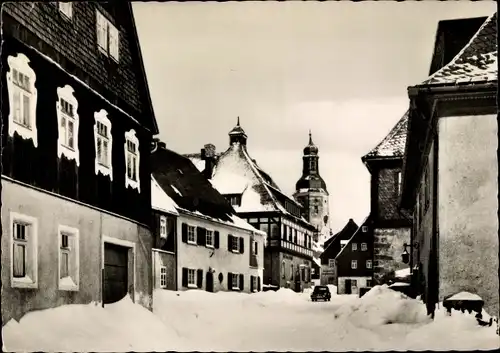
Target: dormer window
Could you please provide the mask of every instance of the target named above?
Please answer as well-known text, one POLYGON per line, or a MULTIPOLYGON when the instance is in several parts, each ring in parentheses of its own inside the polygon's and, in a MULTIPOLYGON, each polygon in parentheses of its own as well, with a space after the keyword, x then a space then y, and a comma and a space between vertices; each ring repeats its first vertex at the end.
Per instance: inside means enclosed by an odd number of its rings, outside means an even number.
POLYGON ((96 18, 97 40, 98 48, 107 56, 109 56, 118 62, 119 58, 119 32, 117 28, 100 12, 96 10, 96 18))
POLYGON ((126 166, 126 170, 125 187, 131 186, 132 188, 137 189, 140 193, 139 162, 140 158, 139 149, 139 141, 134 130, 133 129, 125 134, 125 146, 126 166))
POLYGON ((234 194, 232 195, 226 195, 226 198, 233 207, 237 207, 241 206, 241 195, 234 194))
POLYGON ((95 168, 96 175, 100 172, 104 175, 108 175, 112 181, 112 146, 111 123, 107 116, 107 112, 103 109, 100 111, 95 113, 95 120, 96 122, 94 126, 95 146, 96 153, 95 168))
POLYGON ((73 12, 71 11, 73 10, 72 5, 74 5, 70 2, 58 2, 58 7, 60 12, 65 15, 68 19, 71 19, 72 17, 73 12))
POLYGON ((23 139, 31 139, 35 147, 37 147, 36 112, 37 96, 37 91, 35 87, 36 76, 34 71, 29 65, 29 59, 23 54, 20 53, 15 56, 9 56, 7 60, 9 68, 7 75, 7 84, 9 96, 9 135, 13 137, 16 131, 23 139))
POLYGON ((73 96, 74 91, 72 87, 68 85, 57 89, 58 99, 56 105, 59 124, 58 153, 59 159, 64 154, 66 158, 71 159, 76 161, 77 165, 79 165, 78 136, 79 121, 77 112, 78 104, 77 99, 73 96))

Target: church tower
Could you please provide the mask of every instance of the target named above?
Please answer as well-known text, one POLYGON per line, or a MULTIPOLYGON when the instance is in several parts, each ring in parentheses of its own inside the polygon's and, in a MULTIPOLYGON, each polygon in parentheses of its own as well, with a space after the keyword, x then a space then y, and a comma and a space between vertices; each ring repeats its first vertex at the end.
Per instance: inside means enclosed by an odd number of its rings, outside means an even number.
POLYGON ((294 196, 295 200, 304 206, 305 211, 304 216, 310 223, 316 227, 318 233, 314 240, 318 245, 322 246, 327 239, 331 237, 331 232, 329 216, 329 196, 326 185, 319 173, 319 164, 318 147, 313 142, 311 132, 309 132, 309 144, 303 149, 303 169, 301 178, 297 181, 294 196))

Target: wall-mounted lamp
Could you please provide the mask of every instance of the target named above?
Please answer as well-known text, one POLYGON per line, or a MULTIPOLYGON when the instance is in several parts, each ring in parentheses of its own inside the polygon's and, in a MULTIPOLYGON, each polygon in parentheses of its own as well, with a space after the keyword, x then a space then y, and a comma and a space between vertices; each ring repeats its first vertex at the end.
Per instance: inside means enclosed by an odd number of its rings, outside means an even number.
POLYGON ((403 244, 404 250, 401 256, 402 256, 402 261, 403 263, 408 264, 409 263, 410 255, 407 250, 408 247, 414 248, 418 248, 418 243, 409 244, 405 243, 403 244))

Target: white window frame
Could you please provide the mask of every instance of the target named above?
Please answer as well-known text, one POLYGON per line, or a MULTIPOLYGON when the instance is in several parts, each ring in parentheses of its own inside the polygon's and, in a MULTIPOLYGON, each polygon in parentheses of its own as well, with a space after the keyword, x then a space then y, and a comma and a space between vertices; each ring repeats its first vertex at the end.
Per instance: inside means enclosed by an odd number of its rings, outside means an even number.
POLYGON ((239 237, 232 236, 231 245, 231 251, 235 253, 240 253, 240 242, 239 237), (236 247, 235 245, 236 243, 236 247))
POLYGON ((362 226, 362 232, 366 233, 368 231, 368 227, 366 226, 362 226))
POLYGON ((253 276, 252 278, 252 282, 253 292, 257 292, 258 290, 258 276, 253 276))
POLYGON ((368 269, 372 269, 373 265, 372 267, 372 260, 366 260, 366 268, 368 269))
POLYGON ((56 104, 58 123, 58 155, 59 159, 63 155, 70 160, 74 160, 79 167, 79 165, 78 133, 79 129, 78 102, 74 95, 74 90, 70 85, 66 85, 63 87, 58 87, 57 92, 58 98, 56 104), (66 136, 69 136, 69 122, 73 122, 73 147, 69 146, 68 139, 63 136, 61 127, 63 118, 65 122, 66 136), (73 107, 73 116, 70 116, 62 110, 61 100, 65 101, 73 107))
POLYGON ((112 125, 110 120, 109 120, 107 111, 102 108, 99 112, 95 112, 94 116, 95 120, 94 129, 95 151, 95 173, 97 176, 99 172, 105 176, 109 176, 110 180, 113 180, 113 173, 112 150, 113 143, 112 132, 112 125), (98 132, 98 123, 104 125, 107 129, 107 144, 108 142, 107 156, 108 166, 107 166, 99 162, 98 147, 98 139, 104 139, 98 132))
POLYGON ((367 251, 367 243, 361 243, 361 251, 367 251))
POLYGON ((206 247, 213 248, 214 248, 214 231, 212 230, 207 229, 206 232, 206 247), (210 238, 210 242, 209 240, 210 238))
POLYGON ((328 259, 328 267, 333 268, 335 267, 335 259, 328 259))
POLYGON ((232 273, 231 284, 233 290, 242 290, 242 288, 240 286, 241 284, 239 280, 239 274, 232 273))
POLYGON ((58 4, 58 8, 61 13, 68 19, 72 19, 73 11, 72 2, 63 2, 59 1, 58 4))
POLYGON ((196 228, 195 226, 187 225, 187 243, 196 245, 197 244, 196 237, 197 237, 196 232, 196 228), (192 235, 192 240, 190 239, 190 235, 192 235), (189 231, 193 230, 192 231, 192 232, 189 231))
POLYGON ((10 268, 11 286, 13 288, 31 288, 33 289, 38 288, 38 220, 34 217, 14 212, 10 212, 10 262, 11 270, 10 268), (29 226, 29 232, 26 244, 27 249, 25 252, 25 277, 14 277, 14 246, 16 242, 14 239, 14 223, 21 223, 29 226))
POLYGON ((35 147, 38 146, 36 122, 37 90, 35 87, 36 75, 33 69, 29 65, 30 61, 27 56, 19 52, 16 56, 9 56, 7 59, 9 70, 6 74, 9 102, 9 136, 13 137, 15 131, 24 139, 31 139, 35 147), (14 119, 14 97, 16 93, 20 95, 19 102, 19 111, 20 119, 23 120, 24 108, 24 97, 28 97, 29 101, 28 107, 29 117, 28 126, 14 119), (14 70, 25 77, 29 78, 29 92, 15 84, 13 74, 14 70))
POLYGON ((165 266, 161 266, 160 269, 160 288, 165 289, 167 288, 167 267, 165 266))
POLYGON ((79 250, 79 230, 76 228, 70 227, 63 225, 59 225, 58 230, 58 286, 59 290, 70 291, 79 291, 79 275, 80 271, 79 250), (69 260, 69 270, 68 268, 69 275, 62 280, 60 271, 61 269, 62 253, 64 252, 68 252, 70 257, 69 260), (71 244, 67 249, 63 249, 62 238, 63 234, 71 238, 71 244))
POLYGON ((167 237, 167 220, 165 216, 161 215, 160 218, 160 238, 166 239, 167 237))
POLYGON ((188 279, 187 284, 188 282, 188 288, 198 288, 197 285, 197 281, 196 270, 194 269, 189 269, 188 267, 188 271, 187 275, 188 279), (192 278, 192 282, 191 280, 192 278))
POLYGON ((252 255, 257 256, 258 254, 258 242, 256 240, 252 240, 252 255))
POLYGON ((124 145, 125 157, 125 185, 126 189, 129 186, 135 189, 140 193, 140 174, 139 176, 140 167, 140 162, 139 139, 137 138, 135 130, 131 128, 131 130, 125 133, 125 141, 124 145), (129 155, 136 158, 135 170, 136 180, 129 178, 128 171, 128 163, 129 159, 128 158, 129 155), (135 145, 135 153, 128 151, 128 144, 129 142, 135 145))
POLYGON ((357 251, 357 243, 352 243, 352 251, 357 251))
POLYGON ((351 269, 357 269, 357 260, 351 260, 351 269))
POLYGON ((97 45, 100 51, 105 55, 111 57, 114 61, 119 62, 120 35, 119 30, 98 10, 96 10, 96 23, 97 45))
POLYGON ((348 241, 349 240, 341 240, 341 248, 343 248, 347 245, 348 241))

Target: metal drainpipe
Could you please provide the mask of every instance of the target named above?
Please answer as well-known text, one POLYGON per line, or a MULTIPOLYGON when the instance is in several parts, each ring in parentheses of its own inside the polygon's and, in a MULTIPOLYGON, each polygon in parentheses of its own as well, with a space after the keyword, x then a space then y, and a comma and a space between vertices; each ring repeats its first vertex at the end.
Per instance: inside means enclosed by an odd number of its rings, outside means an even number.
POLYGON ((101 255, 101 296, 102 308, 104 308, 104 247, 102 229, 102 221, 103 219, 102 212, 100 212, 100 222, 99 226, 100 240, 100 245, 102 250, 101 255))

